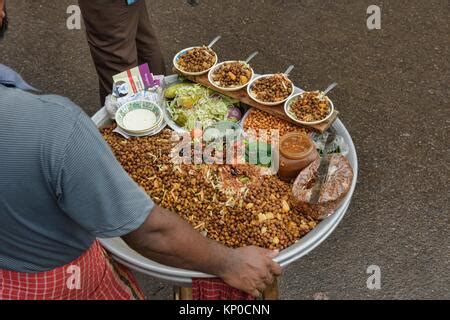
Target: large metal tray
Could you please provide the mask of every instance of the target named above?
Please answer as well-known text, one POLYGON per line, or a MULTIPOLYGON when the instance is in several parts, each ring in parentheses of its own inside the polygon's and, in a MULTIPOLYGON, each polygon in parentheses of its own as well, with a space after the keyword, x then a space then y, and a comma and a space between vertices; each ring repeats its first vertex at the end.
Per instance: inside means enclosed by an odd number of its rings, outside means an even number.
MULTIPOLYGON (((352 184, 349 192, 340 206, 333 215, 323 220, 311 231, 305 236, 288 248, 284 249, 280 253, 275 259, 282 267, 286 266, 310 252, 326 239, 333 231, 337 226, 344 216, 350 203, 356 185, 358 172, 358 164, 356 151, 353 142, 349 133, 341 121, 338 119, 332 124, 338 135, 342 136, 349 147, 349 152, 347 157, 353 169, 354 174, 352 184)), ((192 278, 212 277, 209 275, 194 271, 175 268, 163 265, 146 258, 128 247, 122 239, 118 238, 111 239, 100 239, 101 243, 113 256, 118 261, 136 271, 181 285, 190 284, 192 278)), ((91 118, 96 124, 100 128, 110 124, 109 117, 104 107, 91 118)), ((176 76, 170 76, 166 78, 172 82, 176 76)))

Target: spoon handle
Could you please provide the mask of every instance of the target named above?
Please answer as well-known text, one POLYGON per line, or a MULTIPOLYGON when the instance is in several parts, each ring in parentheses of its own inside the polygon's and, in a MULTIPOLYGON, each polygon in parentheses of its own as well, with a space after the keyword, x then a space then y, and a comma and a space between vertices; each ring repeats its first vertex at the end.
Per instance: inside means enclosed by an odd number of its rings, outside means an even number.
POLYGON ((213 39, 208 46, 210 48, 218 41, 221 39, 221 36, 219 35, 213 39))
POLYGON ((249 56, 245 61, 247 63, 249 63, 254 57, 258 55, 258 53, 260 52, 256 51, 251 54, 249 56))
POLYGON ((323 94, 325 96, 326 96, 328 92, 329 92, 337 86, 337 83, 335 82, 331 84, 323 91, 322 95, 323 94))
POLYGON ((288 76, 292 70, 293 70, 295 66, 294 65, 290 65, 286 70, 284 73, 287 77, 288 76))

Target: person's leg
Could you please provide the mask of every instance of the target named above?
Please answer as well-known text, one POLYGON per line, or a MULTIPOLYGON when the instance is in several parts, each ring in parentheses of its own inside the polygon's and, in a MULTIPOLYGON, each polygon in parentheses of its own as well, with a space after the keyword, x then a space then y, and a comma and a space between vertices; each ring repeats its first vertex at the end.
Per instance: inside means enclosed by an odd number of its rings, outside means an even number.
POLYGON ((136 42, 136 34, 140 17, 138 8, 138 4, 127 6, 125 0, 79 0, 80 7, 85 23, 87 38, 91 53, 99 79, 100 98, 103 105, 106 96, 111 93, 113 81, 111 76, 138 65, 136 42))
POLYGON ((158 38, 156 34, 150 21, 145 0, 140 0, 139 3, 140 8, 139 13, 140 13, 138 26, 136 38, 138 57, 139 64, 148 63, 150 68, 151 72, 156 75, 166 75, 165 65, 161 49, 158 38))

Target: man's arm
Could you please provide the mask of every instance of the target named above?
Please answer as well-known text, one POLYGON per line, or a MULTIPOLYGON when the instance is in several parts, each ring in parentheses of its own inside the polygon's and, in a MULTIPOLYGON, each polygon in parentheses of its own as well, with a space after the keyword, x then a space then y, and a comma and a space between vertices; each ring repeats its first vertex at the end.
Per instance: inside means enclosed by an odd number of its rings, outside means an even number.
POLYGON ((155 206, 141 227, 127 235, 122 237, 129 246, 143 255, 160 263, 182 268, 197 270, 220 277, 228 284, 258 297, 265 287, 273 282, 273 276, 281 275, 281 267, 272 260, 277 252, 255 247, 247 247, 236 249, 227 248, 215 241, 206 238, 196 231, 186 222, 175 214, 158 206, 155 206))
MULTIPOLYGON (((162 263, 178 267, 193 269, 219 276, 229 284, 257 296, 257 289, 263 290, 273 279, 272 273, 280 274, 279 266, 270 260, 274 252, 258 248, 229 249, 216 242, 206 239, 177 215, 155 205, 146 193, 131 178, 115 158, 111 150, 93 123, 84 113, 80 113, 64 146, 64 152, 56 152, 63 155, 53 176, 55 192, 59 206, 67 215, 95 237, 109 238, 122 236, 130 246, 145 256, 162 263)), ((47 143, 52 146, 54 142, 48 139, 47 143)), ((60 140, 61 133, 53 138, 60 140)), ((58 127, 55 132, 64 130, 58 127)))

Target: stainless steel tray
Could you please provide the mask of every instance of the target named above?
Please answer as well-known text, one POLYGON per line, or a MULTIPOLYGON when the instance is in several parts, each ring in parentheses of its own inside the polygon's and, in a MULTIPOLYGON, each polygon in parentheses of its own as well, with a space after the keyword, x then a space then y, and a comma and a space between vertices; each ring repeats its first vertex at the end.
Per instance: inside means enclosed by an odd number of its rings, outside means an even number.
MULTIPOLYGON (((284 267, 307 254, 315 248, 329 236, 337 226, 344 216, 350 203, 356 185, 358 172, 358 164, 356 150, 350 135, 341 121, 338 119, 332 124, 338 135, 342 136, 349 147, 349 152, 347 157, 353 169, 354 174, 352 184, 349 192, 340 206, 333 215, 322 221, 312 231, 288 248, 283 250, 275 260, 284 267)), ((100 240, 104 247, 112 254, 115 259, 134 270, 142 273, 175 283, 183 285, 190 284, 192 278, 212 277, 209 275, 194 271, 175 268, 163 265, 146 258, 128 247, 122 239, 118 238, 100 240)), ((111 123, 105 108, 101 108, 92 118, 96 125, 100 128, 111 123)), ((173 81, 178 77, 174 75, 166 77, 167 81, 173 81)))

